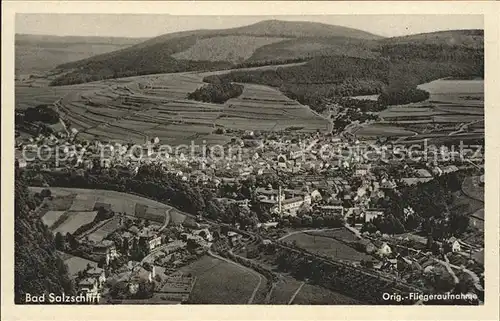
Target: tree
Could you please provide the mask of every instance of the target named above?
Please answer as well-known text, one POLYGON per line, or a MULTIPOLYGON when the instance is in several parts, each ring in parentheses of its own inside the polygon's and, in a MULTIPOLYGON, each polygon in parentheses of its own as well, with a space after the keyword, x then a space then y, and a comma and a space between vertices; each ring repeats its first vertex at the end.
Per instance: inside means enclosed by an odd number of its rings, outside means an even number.
POLYGON ((190 238, 188 238, 186 244, 187 242, 186 249, 190 252, 192 252, 199 247, 198 243, 194 240, 190 238))
POLYGON ((426 248, 428 249, 432 249, 432 247, 434 243, 434 239, 432 235, 430 235, 427 237, 426 248))
POLYGON ((40 193, 40 194, 42 198, 47 198, 51 196, 52 195, 50 190, 48 189, 43 189, 40 193))
POLYGON ((148 271, 152 271, 152 265, 148 262, 144 262, 143 264, 143 268, 148 271))
POLYGON ((371 222, 365 222, 362 227, 361 232, 375 233, 377 231, 377 227, 371 222))
POLYGON ((314 216, 313 219, 313 226, 316 227, 320 227, 324 226, 325 222, 324 218, 320 216, 314 216))
POLYGON ((281 225, 284 227, 289 227, 290 225, 290 221, 287 219, 285 218, 281 220, 281 225))
POLYGON ((55 236, 55 246, 57 250, 64 251, 65 249, 65 242, 64 238, 60 232, 57 232, 55 236))
POLYGON ((74 236, 70 233, 66 233, 65 238, 67 246, 68 245, 71 250, 75 250, 79 247, 79 243, 74 236))
POLYGON ((467 215, 462 215, 455 212, 450 215, 448 224, 450 233, 453 235, 460 235, 466 232, 469 226, 470 222, 470 217, 467 215))
POLYGON ((126 282, 118 282, 112 286, 110 292, 111 297, 115 299, 125 299, 128 297, 129 291, 128 287, 126 282))
POLYGON ((224 211, 223 207, 221 205, 220 206, 216 200, 210 200, 207 205, 205 212, 206 213, 208 218, 213 220, 217 220, 219 217, 219 216, 223 215, 224 211))
POLYGON ((35 294, 50 293, 60 294, 65 293, 70 295, 74 294, 73 285, 68 275, 67 267, 56 252, 56 246, 54 237, 38 216, 31 214, 36 207, 36 203, 29 192, 22 172, 16 171, 15 176, 14 213, 15 218, 14 223, 14 272, 15 276, 14 281, 14 300, 16 304, 25 303, 27 293, 35 294))
POLYGON ((302 223, 303 225, 308 227, 312 226, 312 217, 308 215, 304 215, 302 218, 302 223))

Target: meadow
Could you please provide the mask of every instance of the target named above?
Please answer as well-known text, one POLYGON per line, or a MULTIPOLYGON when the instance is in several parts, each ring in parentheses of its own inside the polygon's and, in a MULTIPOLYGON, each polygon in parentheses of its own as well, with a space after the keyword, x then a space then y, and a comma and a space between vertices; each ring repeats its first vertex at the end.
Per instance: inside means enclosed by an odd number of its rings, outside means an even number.
POLYGON ((69 233, 73 234, 78 228, 84 225, 91 223, 97 215, 97 211, 73 211, 71 212, 66 212, 68 216, 57 228, 53 229, 53 234, 60 233, 63 235, 69 233))
POLYGON ((107 222, 102 226, 97 229, 86 236, 89 240, 98 243, 104 239, 115 231, 120 227, 119 220, 118 218, 113 218, 113 219, 107 222))
POLYGON ((338 229, 330 230, 326 230, 312 231, 307 233, 309 234, 331 238, 335 238, 350 242, 353 241, 357 241, 358 239, 354 233, 345 228, 340 228, 338 229))
POLYGON ((347 305, 360 304, 360 302, 356 300, 341 294, 322 287, 317 285, 305 284, 298 293, 294 300, 293 300, 292 304, 302 305, 347 305))
MULTIPOLYGON (((182 212, 165 204, 152 200, 131 194, 124 193, 106 190, 99 190, 50 187, 53 197, 47 204, 47 212, 42 216, 42 220, 47 226, 52 227, 54 233, 73 233, 81 226, 91 222, 97 214, 97 207, 107 207, 116 213, 122 213, 127 216, 140 218, 162 224, 167 220, 167 224, 174 224, 178 225, 185 221, 186 215, 182 212)), ((98 242, 119 228, 119 219, 112 219, 100 227, 88 234, 89 239, 98 242)), ((39 192, 45 188, 38 187, 30 187, 31 193, 39 192)))
POLYGON ((63 258, 64 262, 68 268, 68 273, 70 277, 75 278, 77 277, 78 273, 78 272, 82 271, 86 269, 87 265, 89 265, 93 267, 97 267, 97 262, 95 262, 76 256, 74 256, 70 254, 64 253, 63 258))
POLYGON ((373 258, 365 253, 360 252, 349 246, 341 242, 330 237, 311 235, 304 233, 297 233, 286 238, 286 242, 290 243, 295 241, 297 246, 314 253, 331 257, 340 260, 358 262, 362 260, 369 260, 373 258))
POLYGON ((200 259, 179 270, 184 273, 190 273, 198 278, 189 299, 189 303, 194 304, 246 304, 251 296, 258 283, 258 278, 252 273, 236 265, 209 256, 205 256, 200 259))
POLYGON ((288 304, 294 293, 297 291, 301 284, 301 282, 291 277, 286 276, 282 276, 277 282, 271 294, 270 299, 270 304, 288 304))
POLYGON ((472 139, 484 137, 484 80, 466 80, 438 79, 418 86, 418 88, 428 91, 431 95, 427 101, 411 104, 390 106, 378 114, 381 120, 375 123, 363 127, 355 134, 361 136, 370 136, 374 135, 389 136, 414 136, 405 140, 409 143, 422 140, 426 138, 432 138, 436 141, 451 141, 446 136, 459 136, 472 139), (414 129, 416 125, 427 127, 426 133, 404 133, 414 129), (440 131, 439 127, 445 127, 449 130, 440 131))
POLYGON ((59 220, 59 218, 67 211, 47 211, 42 217, 42 222, 50 228, 55 222, 59 220))
POLYGON ((386 124, 379 124, 375 123, 360 127, 357 131, 353 132, 356 136, 365 137, 374 137, 385 136, 398 137, 402 136, 402 137, 415 135, 415 132, 407 130, 402 127, 393 126, 386 124))

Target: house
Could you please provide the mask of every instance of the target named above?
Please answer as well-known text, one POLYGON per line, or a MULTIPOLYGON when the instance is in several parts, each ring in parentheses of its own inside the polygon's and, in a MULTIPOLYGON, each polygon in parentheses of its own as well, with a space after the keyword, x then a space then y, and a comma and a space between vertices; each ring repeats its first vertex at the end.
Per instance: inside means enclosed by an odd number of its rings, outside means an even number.
POLYGON ((145 241, 148 246, 148 248, 150 251, 161 245, 162 241, 162 239, 161 235, 159 235, 154 231, 147 228, 144 228, 139 234, 139 238, 145 241))
POLYGON ((265 229, 272 228, 274 228, 278 226, 278 222, 268 222, 266 223, 259 223, 258 222, 257 227, 265 229))
POLYGON ((92 267, 92 268, 86 271, 86 273, 88 276, 93 278, 97 280, 98 282, 98 286, 101 287, 103 287, 102 286, 106 280, 106 277, 104 269, 97 267, 92 267))
POLYGON ((233 246, 241 241, 242 237, 242 235, 238 233, 232 231, 228 231, 227 236, 228 237, 230 241, 233 246))
POLYGON ((303 157, 304 153, 303 149, 299 146, 298 145, 294 145, 292 146, 291 146, 289 154, 289 159, 295 160, 301 157, 303 157))
POLYGON ((444 247, 447 252, 460 252, 461 250, 461 246, 458 239, 454 237, 450 237, 445 243, 445 245, 444 247))
POLYGON ((447 166, 442 169, 443 173, 447 174, 450 173, 455 172, 459 170, 457 166, 453 165, 448 165, 450 166, 447 166))
POLYGON ((385 257, 386 257, 392 254, 392 250, 389 245, 385 242, 379 247, 379 248, 377 252, 380 256, 385 257))
POLYGON ((101 242, 94 245, 93 249, 93 253, 97 255, 101 255, 106 258, 107 263, 108 262, 118 257, 118 253, 114 242, 110 240, 102 240, 101 242))
POLYGON ((437 167, 436 167, 432 169, 432 174, 436 176, 441 176, 443 174, 443 170, 441 168, 437 167))
POLYGON ((300 196, 299 196, 283 200, 281 203, 281 212, 287 212, 292 215, 296 215, 296 213, 300 207, 301 207, 304 202, 304 198, 300 196))
POLYGON ((99 281, 92 277, 88 277, 78 282, 77 287, 77 292, 82 293, 96 295, 99 293, 99 281))
POLYGON ((272 243, 272 241, 268 239, 264 239, 263 241, 262 239, 262 244, 268 246, 266 245, 271 245, 272 243))
POLYGON ((141 266, 135 271, 134 275, 130 278, 129 283, 129 292, 132 294, 138 293, 137 292, 139 288, 139 284, 144 281, 151 282, 153 282, 153 280, 155 276, 155 267, 153 264, 151 271, 146 270, 145 268, 141 266))
POLYGON ((318 190, 314 190, 311 194, 310 196, 312 201, 315 202, 322 200, 322 196, 320 192, 318 190))
POLYGON ((25 159, 21 158, 17 159, 16 159, 18 167, 21 168, 25 168, 27 165, 27 161, 25 159))
POLYGON ((356 167, 354 175, 360 177, 360 176, 364 176, 368 174, 370 170, 371 166, 368 164, 361 164, 356 167))
POLYGON ((278 167, 282 168, 286 168, 287 166, 287 159, 286 155, 281 154, 279 155, 278 155, 277 159, 278 167))
POLYGON ((285 195, 278 189, 279 190, 274 189, 270 186, 266 187, 268 188, 257 188, 256 191, 257 196, 261 201, 264 200, 268 200, 277 201, 280 197, 282 201, 283 200, 285 199, 285 195))
POLYGON ((319 210, 323 216, 327 216, 334 215, 332 216, 341 215, 343 218, 344 216, 344 207, 339 205, 324 205, 318 207, 319 210))
POLYGON ((395 182, 383 179, 380 185, 380 189, 391 190, 396 188, 396 186, 395 182))
POLYGON ((396 259, 385 259, 382 263, 381 267, 379 268, 382 270, 395 270, 397 267, 398 260, 396 259))
POLYGON ((208 242, 212 242, 213 241, 213 237, 211 233, 208 229, 201 229, 203 230, 194 231, 193 234, 197 235, 203 238, 208 242))
POLYGON ((432 176, 432 174, 426 169, 421 168, 416 170, 418 177, 423 178, 433 177, 432 176))
POLYGON ((367 209, 364 214, 365 222, 369 222, 373 220, 374 218, 385 215, 383 214, 385 213, 381 210, 375 209, 367 209))

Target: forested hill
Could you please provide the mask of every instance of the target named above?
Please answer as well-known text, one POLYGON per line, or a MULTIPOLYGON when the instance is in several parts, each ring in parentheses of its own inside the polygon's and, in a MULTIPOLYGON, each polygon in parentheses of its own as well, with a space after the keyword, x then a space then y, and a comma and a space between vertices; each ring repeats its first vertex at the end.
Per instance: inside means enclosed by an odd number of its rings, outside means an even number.
MULTIPOLYGON (((296 69, 314 78, 312 84, 344 84, 341 90, 364 94, 381 91, 380 83, 403 83, 431 79, 436 76, 474 73, 482 75, 481 68, 483 57, 483 35, 481 30, 457 30, 390 38, 382 38, 363 31, 337 26, 306 22, 269 20, 245 27, 221 30, 203 30, 174 33, 157 37, 128 48, 61 65, 57 68, 65 73, 53 81, 51 85, 66 85, 105 79, 148 74, 203 70, 227 69, 233 67, 267 65, 278 64, 293 61, 311 61, 306 67, 296 69), (333 59, 333 66, 340 67, 335 62, 339 57, 349 62, 359 62, 364 58, 370 64, 391 66, 375 74, 385 73, 390 79, 386 81, 378 76, 362 77, 350 74, 358 67, 350 65, 343 67, 342 75, 330 66, 333 59), (401 80, 400 75, 405 74, 405 68, 409 71, 417 70, 418 74, 412 79, 401 80), (333 71, 333 76, 328 76, 324 70, 333 71), (318 73, 324 74, 322 78, 314 75, 318 73)), ((282 78, 283 86, 288 87, 296 83, 295 79, 282 78)), ((288 75, 294 74, 292 78, 303 77, 294 71, 287 72, 288 75)), ((295 89, 286 91, 299 94, 295 89)), ((361 61, 361 68, 367 64, 361 61)), ((257 83, 267 83, 261 80, 257 83)))
POLYGON ((458 46, 467 48, 480 49, 484 48, 484 30, 476 29, 470 29, 466 30, 456 30, 442 31, 427 33, 416 34, 412 35, 388 38, 378 41, 383 44, 405 44, 418 42, 422 44, 433 45, 441 45, 458 46))
MULTIPOLYGON (((287 45, 295 46, 290 40, 298 40, 298 54, 287 55, 283 56, 275 55, 276 60, 280 60, 307 56, 300 47, 310 47, 307 39, 313 38, 322 41, 333 39, 334 46, 338 43, 345 44, 346 40, 356 42, 377 40, 382 37, 367 32, 351 28, 311 22, 269 20, 242 27, 219 30, 198 30, 178 32, 159 36, 127 48, 77 61, 63 64, 57 67, 60 71, 71 71, 53 82, 52 85, 62 85, 86 82, 104 79, 146 74, 201 70, 214 70, 226 68, 245 62, 259 49, 266 46, 283 42, 287 45)), ((269 47, 270 51, 275 52, 274 47, 269 47)))
POLYGON ((432 44, 415 42, 411 43, 389 43, 383 42, 372 48, 372 52, 377 54, 373 57, 355 57, 344 55, 314 57, 304 65, 278 68, 274 70, 234 71, 218 76, 205 77, 204 81, 214 83, 225 81, 262 84, 279 88, 282 92, 317 111, 322 111, 325 107, 325 98, 331 98, 347 96, 381 94, 382 102, 387 105, 394 104, 401 104, 425 100, 428 96, 420 90, 415 89, 417 85, 436 79, 450 76, 463 77, 475 76, 484 77, 484 54, 483 49, 475 49, 457 44, 436 43, 432 44))
POLYGON ((72 283, 67 274, 67 269, 64 263, 58 255, 56 251, 54 240, 52 234, 37 215, 32 212, 36 208, 37 202, 29 193, 22 177, 19 173, 16 173, 15 186, 15 277, 14 285, 15 289, 15 303, 24 303, 26 293, 33 295, 40 295, 46 293, 64 293, 69 294, 73 293, 73 288, 72 283))

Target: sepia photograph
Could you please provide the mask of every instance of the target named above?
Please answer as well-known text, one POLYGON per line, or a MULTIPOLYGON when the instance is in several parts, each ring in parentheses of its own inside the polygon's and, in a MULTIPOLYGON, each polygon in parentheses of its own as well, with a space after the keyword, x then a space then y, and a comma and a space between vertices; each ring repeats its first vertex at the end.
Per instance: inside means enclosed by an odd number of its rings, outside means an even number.
POLYGON ((496 293, 485 293, 485 228, 485 210, 485 166, 487 138, 485 131, 485 15, 477 14, 417 14, 227 15, 221 6, 219 15, 183 15, 152 13, 16 13, 14 34, 13 177, 13 229, 13 305, 187 305, 442 306, 484 306, 486 296, 496 299, 496 293))

